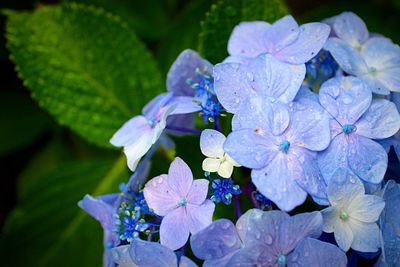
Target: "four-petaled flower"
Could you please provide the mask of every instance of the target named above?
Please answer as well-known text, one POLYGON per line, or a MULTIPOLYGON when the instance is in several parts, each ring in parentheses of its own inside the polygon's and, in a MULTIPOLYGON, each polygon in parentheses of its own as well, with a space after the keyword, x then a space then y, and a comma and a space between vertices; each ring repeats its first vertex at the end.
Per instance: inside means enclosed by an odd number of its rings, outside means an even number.
POLYGON ((332 26, 334 37, 329 38, 324 48, 330 52, 343 71, 348 74, 356 76, 366 82, 373 93, 388 95, 391 91, 400 93, 400 47, 387 38, 380 36, 370 36, 364 22, 355 14, 351 12, 345 12, 326 21, 332 26))
POLYGON ((223 145, 226 139, 226 137, 221 133, 215 130, 210 129, 206 129, 201 133, 200 140, 200 145, 201 151, 204 155, 208 157, 203 162, 202 167, 204 171, 209 172, 217 172, 220 177, 226 178, 230 178, 232 174, 234 167, 240 167, 240 165, 229 156, 223 149, 223 145))
POLYGON ((342 267, 346 266, 347 260, 346 255, 334 245, 317 240, 320 235, 323 221, 320 212, 305 213, 291 216, 281 211, 269 211, 265 212, 257 209, 253 209, 248 211, 240 217, 235 226, 228 220, 224 219, 218 220, 203 230, 191 237, 191 248, 197 257, 205 260, 204 266, 327 266, 342 267))
POLYGON ((177 255, 170 249, 156 242, 145 241, 140 239, 136 239, 135 241, 129 245, 123 245, 116 248, 112 249, 112 257, 114 262, 120 267, 143 267, 147 266, 162 267, 198 267, 195 263, 188 258, 184 256, 182 256, 178 259, 177 255))
POLYGON ((199 110, 199 106, 193 101, 193 98, 184 96, 178 96, 174 97, 172 93, 165 93, 156 97, 143 108, 143 115, 139 115, 134 117, 125 123, 113 136, 109 142, 115 146, 123 146, 127 159, 127 164, 131 171, 135 170, 139 161, 149 150, 154 143, 156 143, 160 136, 163 132, 167 124, 167 117, 171 115, 192 113, 199 110))
POLYGON ((272 25, 266 22, 261 21, 249 22, 243 22, 236 26, 233 31, 228 42, 228 51, 230 56, 225 60, 231 62, 247 62, 251 58, 257 57, 258 55, 268 53, 280 61, 293 65, 301 65, 304 70, 303 64, 315 56, 321 49, 329 36, 330 30, 329 26, 323 23, 316 22, 304 24, 299 26, 292 16, 288 15, 276 21, 272 25))
POLYGON ((351 169, 356 175, 365 181, 376 184, 380 183, 382 180, 387 168, 387 154, 383 147, 379 144, 371 139, 382 139, 387 138, 395 134, 400 129, 400 116, 394 104, 388 100, 382 99, 372 99, 372 94, 366 83, 359 79, 354 77, 337 77, 325 82, 320 89, 319 98, 321 104, 332 117, 330 126, 332 137, 332 141, 328 148, 318 154, 318 161, 320 169, 327 183, 335 170, 339 167, 343 167, 351 169))
POLYGON ((334 174, 328 184, 327 193, 331 206, 322 211, 324 222, 323 231, 329 233, 333 232, 337 243, 342 250, 347 251, 350 247, 361 252, 376 252, 380 246, 379 229, 377 222, 385 204, 382 198, 374 195, 366 195, 363 185, 356 175, 354 175, 349 169, 339 168, 334 174))
POLYGON ((273 97, 287 103, 294 99, 304 79, 306 70, 304 63, 311 59, 320 51, 329 35, 330 30, 328 26, 322 23, 308 23, 299 27, 292 16, 286 16, 271 25, 265 22, 258 21, 254 22, 243 22, 236 26, 228 42, 228 51, 231 56, 226 59, 224 63, 218 64, 214 67, 215 91, 219 101, 228 112, 236 113, 242 103, 249 95, 256 94, 263 96, 273 97))
POLYGON ((171 249, 175 250, 185 245, 190 233, 195 234, 211 223, 215 205, 211 200, 206 199, 208 190, 209 181, 205 179, 199 179, 193 180, 193 176, 191 170, 183 160, 179 158, 175 158, 175 160, 171 163, 168 174, 161 175, 152 179, 146 183, 144 190, 144 195, 150 209, 154 210, 157 215, 164 216, 160 226, 160 238, 161 244, 171 249))
POLYGON ((312 100, 306 99, 286 105, 272 99, 264 99, 255 97, 247 99, 236 116, 234 131, 228 136, 223 149, 241 165, 252 169, 251 176, 253 182, 261 193, 278 205, 280 209, 288 211, 304 202, 308 193, 313 196, 316 201, 326 204, 322 199, 326 199, 326 185, 320 174, 316 161, 316 151, 324 150, 330 143, 329 119, 318 103, 312 100))

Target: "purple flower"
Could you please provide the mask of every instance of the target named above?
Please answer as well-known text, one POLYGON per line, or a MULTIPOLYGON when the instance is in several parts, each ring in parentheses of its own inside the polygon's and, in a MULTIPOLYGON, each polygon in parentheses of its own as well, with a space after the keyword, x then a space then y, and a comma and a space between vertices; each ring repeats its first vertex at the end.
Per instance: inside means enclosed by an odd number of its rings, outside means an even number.
POLYGON ((330 29, 328 25, 321 23, 309 23, 299 26, 292 16, 285 16, 271 25, 268 23, 260 21, 250 22, 243 22, 235 27, 228 42, 228 52, 232 56, 228 58, 228 62, 243 62, 247 59, 256 57, 261 54, 268 53, 280 61, 293 65, 301 65, 308 61, 316 55, 323 46, 329 35, 330 29))
POLYGON ((131 245, 126 245, 118 247, 113 249, 112 254, 114 262, 118 264, 119 267, 151 266, 158 267, 196 267, 197 265, 188 258, 184 256, 182 256, 178 259, 177 255, 170 249, 158 243, 154 242, 144 241, 140 239, 136 239, 131 245))
POLYGON ((206 260, 203 266, 213 266, 217 267, 228 266, 333 266, 337 267, 346 266, 347 259, 344 253, 334 245, 317 240, 321 233, 322 223, 322 217, 319 212, 305 213, 292 216, 280 211, 270 211, 266 212, 253 208, 240 217, 235 227, 229 220, 223 219, 215 221, 208 227, 191 237, 191 247, 196 257, 206 260))
POLYGON ((321 88, 319 98, 321 104, 332 117, 330 125, 331 129, 332 141, 329 147, 318 155, 318 164, 323 175, 327 183, 335 170, 339 167, 348 168, 364 181, 376 184, 382 180, 387 168, 387 154, 383 147, 371 139, 382 139, 387 138, 395 134, 400 129, 400 116, 394 104, 388 100, 382 99, 376 99, 372 100, 372 95, 366 83, 359 79, 352 77, 341 77, 334 78, 324 83, 321 88))
POLYGON ((185 96, 192 96, 196 102, 200 107, 200 113, 204 121, 214 122, 219 115, 224 111, 221 105, 217 100, 214 89, 213 65, 206 60, 202 59, 194 50, 187 49, 180 54, 169 70, 167 77, 167 89, 176 95, 185 96))
POLYGON ((318 103, 312 100, 306 99, 286 105, 272 99, 254 97, 246 100, 240 110, 236 115, 234 131, 228 136, 223 149, 241 165, 252 169, 251 176, 253 182, 261 193, 278 205, 280 209, 287 211, 303 203, 308 193, 318 202, 322 204, 326 204, 326 185, 319 171, 316 159, 318 151, 324 150, 330 143, 329 119, 318 103))
POLYGON ((210 200, 206 200, 209 182, 205 179, 199 179, 193 180, 193 176, 191 170, 183 160, 179 158, 175 158, 170 167, 168 174, 161 175, 152 179, 145 185, 144 194, 149 207, 157 214, 163 217, 160 227, 160 240, 162 245, 174 250, 184 246, 188 238, 190 233, 194 234, 202 229, 211 223, 215 205, 210 200))
POLYGON ((364 22, 355 14, 350 12, 345 12, 328 20, 332 27, 335 37, 330 38, 327 42, 324 48, 330 52, 343 71, 349 74, 357 77, 367 82, 370 89, 373 93, 388 95, 391 91, 400 92, 400 47, 387 38, 379 36, 370 36, 364 22))

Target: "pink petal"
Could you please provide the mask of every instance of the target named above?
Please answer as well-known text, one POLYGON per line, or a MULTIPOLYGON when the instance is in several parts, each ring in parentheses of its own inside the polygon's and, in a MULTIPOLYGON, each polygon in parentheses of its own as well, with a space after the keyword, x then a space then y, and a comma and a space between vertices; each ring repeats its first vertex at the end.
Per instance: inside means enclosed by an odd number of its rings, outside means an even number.
POLYGON ((184 207, 180 207, 171 212, 163 218, 160 227, 160 240, 161 244, 173 250, 178 249, 185 245, 189 237, 188 218, 184 207))
POLYGON ((182 197, 186 197, 188 193, 193 182, 193 176, 191 171, 189 167, 181 158, 177 157, 171 164, 169 169, 168 176, 168 182, 169 186, 178 196, 182 197))
POLYGON ((215 204, 211 201, 210 200, 206 200, 201 206, 189 204, 186 207, 187 214, 188 216, 188 222, 189 229, 192 234, 195 234, 206 227, 211 224, 212 220, 212 216, 214 212, 215 208, 215 204))
POLYGON ((164 216, 170 212, 174 209, 178 207, 179 200, 179 196, 175 192, 175 191, 170 188, 167 181, 170 179, 167 174, 163 174, 152 179, 146 183, 144 190, 144 196, 147 203, 150 208, 154 210, 155 213, 161 216, 164 216))
POLYGON ((188 202, 192 204, 201 205, 205 200, 207 196, 208 190, 209 181, 205 179, 198 179, 193 181, 193 183, 187 197, 188 202))

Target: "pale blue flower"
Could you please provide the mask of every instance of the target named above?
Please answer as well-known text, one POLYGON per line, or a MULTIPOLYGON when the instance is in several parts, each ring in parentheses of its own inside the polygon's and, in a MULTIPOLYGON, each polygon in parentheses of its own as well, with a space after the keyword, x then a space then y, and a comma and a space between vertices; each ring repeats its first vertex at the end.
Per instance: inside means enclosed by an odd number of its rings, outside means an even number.
POLYGON ((278 20, 272 24, 260 21, 250 22, 242 22, 235 27, 228 42, 228 51, 230 56, 226 61, 233 62, 245 62, 260 55, 266 53, 270 54, 279 61, 294 65, 301 65, 313 58, 322 48, 329 35, 330 29, 326 24, 317 22, 304 24, 299 26, 292 16, 288 15, 278 20))
POLYGON ((332 117, 330 125, 331 129, 332 141, 328 148, 318 154, 318 164, 324 177, 327 182, 338 167, 343 167, 351 169, 356 175, 365 181, 376 184, 380 183, 382 180, 387 168, 387 156, 386 152, 382 146, 373 140, 387 138, 395 134, 400 129, 400 116, 394 104, 388 100, 382 99, 376 99, 372 100, 372 94, 365 82, 355 77, 338 77, 329 80, 322 85, 319 95, 320 103, 332 117))
POLYGON ((198 267, 195 263, 188 258, 184 256, 178 258, 174 251, 156 242, 145 241, 140 239, 137 239, 129 245, 125 245, 112 249, 112 255, 114 262, 118 264, 118 267, 164 267, 198 267))
POLYGON ((203 59, 195 52, 191 50, 184 50, 178 57, 172 65, 167 76, 167 89, 170 93, 163 93, 151 100, 142 110, 142 115, 135 116, 123 125, 114 135, 110 141, 114 146, 123 147, 127 158, 128 166, 133 172, 140 160, 160 137, 166 127, 174 133, 183 127, 190 128, 194 126, 194 119, 192 113, 202 111, 204 115, 215 120, 223 110, 218 108, 219 102, 211 102, 217 99, 213 90, 210 86, 212 79, 211 75, 213 67, 209 62, 203 59))
POLYGON ((378 266, 397 266, 400 262, 400 214, 399 210, 400 196, 400 185, 391 179, 390 181, 389 180, 383 189, 382 196, 385 202, 385 207, 380 217, 379 222, 381 230, 381 241, 382 253, 377 265, 378 266))
POLYGON ((366 195, 362 182, 349 169, 339 168, 334 173, 328 184, 327 192, 329 201, 331 206, 322 211, 324 222, 323 231, 329 233, 334 233, 337 244, 342 250, 347 251, 351 248, 361 252, 375 252, 379 249, 380 245, 379 235, 380 231, 377 222, 385 204, 382 198, 374 195, 366 195))
MULTIPOLYGON (((389 138, 381 140, 379 142, 385 149, 388 153, 389 151, 391 146, 393 146, 395 152, 399 160, 400 160, 400 132, 399 130, 396 134, 389 138)), ((390 99, 396 106, 398 111, 400 112, 400 93, 392 93, 390 99)))
POLYGON ((214 69, 215 91, 220 102, 227 111, 233 113, 237 112, 242 102, 250 95, 258 94, 264 97, 274 97, 285 103, 292 101, 296 95, 305 77, 305 63, 316 55, 320 51, 329 35, 330 27, 322 23, 310 23, 299 26, 292 16, 285 16, 271 25, 265 22, 258 21, 254 22, 243 22, 236 26, 228 42, 228 49, 230 56, 221 64, 217 64, 214 69))
POLYGON ((324 48, 330 52, 343 71, 349 74, 357 77, 367 82, 370 89, 373 93, 386 95, 392 92, 400 92, 400 47, 387 38, 379 36, 371 36, 368 31, 364 23, 356 14, 349 12, 345 12, 332 18, 327 22, 332 26, 334 37, 329 38, 324 48))
POLYGON ((158 140, 167 125, 167 117, 171 115, 191 113, 195 112, 199 110, 199 106, 194 102, 192 97, 180 96, 175 96, 171 93, 165 93, 156 97, 143 108, 143 115, 135 116, 123 125, 113 136, 109 142, 115 146, 123 146, 125 155, 127 156, 127 164, 131 171, 135 170, 137 165, 140 160, 158 140))
POLYGON ((317 201, 322 204, 326 203, 326 185, 319 171, 317 163, 317 151, 321 151, 328 147, 330 140, 329 119, 322 108, 316 101, 305 98, 287 105, 270 98, 253 97, 246 100, 234 118, 234 131, 228 136, 223 149, 241 165, 252 169, 251 176, 253 182, 261 193, 274 202, 280 209, 288 211, 304 202, 308 193, 317 201))
POLYGON ((305 73, 305 67, 297 65, 289 65, 276 59, 271 55, 267 54, 263 54, 252 60, 248 64, 232 63, 227 63, 217 64, 214 69, 215 89, 218 99, 225 109, 231 113, 237 113, 241 105, 247 98, 252 96, 271 97, 278 99, 284 103, 288 103, 294 99, 304 79, 305 73))
POLYGON ((317 240, 321 233, 322 223, 322 217, 319 212, 305 213, 291 216, 281 211, 270 211, 266 212, 253 208, 240 217, 235 227, 229 220, 223 219, 215 221, 209 226, 191 237, 191 246, 195 256, 205 260, 204 267, 242 266, 329 266, 342 267, 346 266, 347 259, 344 253, 334 245, 317 240))

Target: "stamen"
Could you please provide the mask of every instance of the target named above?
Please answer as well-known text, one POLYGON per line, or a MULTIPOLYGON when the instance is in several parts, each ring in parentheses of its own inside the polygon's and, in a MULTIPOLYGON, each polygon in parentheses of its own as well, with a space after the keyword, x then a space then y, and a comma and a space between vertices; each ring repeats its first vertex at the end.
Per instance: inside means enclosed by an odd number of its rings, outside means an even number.
POLYGON ((179 201, 178 205, 181 207, 183 207, 187 205, 187 203, 188 203, 186 198, 181 198, 179 201))
POLYGON ((282 254, 278 256, 277 260, 277 264, 283 266, 285 266, 287 261, 286 256, 282 254))
POLYGON ((344 125, 343 125, 342 129, 345 134, 347 134, 347 135, 352 133, 356 131, 357 129, 358 128, 354 125, 346 124, 344 125))
POLYGON ((290 147, 290 142, 287 140, 283 141, 279 146, 279 150, 285 153, 287 153, 290 147))
POLYGON ((346 221, 348 220, 350 216, 349 215, 346 211, 342 211, 339 217, 340 217, 341 220, 346 221))

